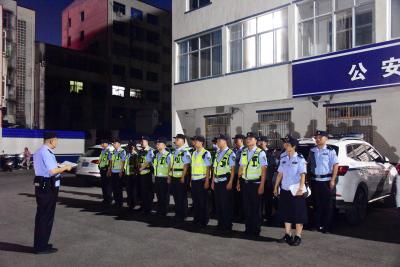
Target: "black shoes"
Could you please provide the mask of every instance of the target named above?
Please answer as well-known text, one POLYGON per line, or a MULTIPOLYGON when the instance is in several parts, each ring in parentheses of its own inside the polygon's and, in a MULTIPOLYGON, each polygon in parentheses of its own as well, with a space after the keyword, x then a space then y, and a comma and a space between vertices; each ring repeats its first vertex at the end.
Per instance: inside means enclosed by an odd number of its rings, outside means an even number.
POLYGON ((51 247, 48 246, 45 250, 35 251, 35 254, 39 255, 46 254, 50 254, 54 253, 58 251, 58 249, 51 247))
POLYGON ((292 236, 291 236, 287 234, 285 234, 285 236, 277 241, 279 243, 284 243, 291 244, 291 243, 293 240, 292 236))
POLYGON ((293 240, 290 244, 292 246, 299 246, 301 243, 301 237, 297 236, 295 236, 293 240))

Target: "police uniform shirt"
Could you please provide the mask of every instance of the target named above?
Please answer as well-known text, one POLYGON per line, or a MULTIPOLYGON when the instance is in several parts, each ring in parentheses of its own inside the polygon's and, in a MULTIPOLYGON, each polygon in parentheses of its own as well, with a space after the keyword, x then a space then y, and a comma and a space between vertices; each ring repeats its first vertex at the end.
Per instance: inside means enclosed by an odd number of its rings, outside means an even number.
POLYGON ((184 147, 179 147, 181 148, 176 148, 176 150, 174 152, 174 158, 178 157, 178 155, 182 152, 183 152, 183 156, 182 158, 183 164, 190 164, 191 162, 191 156, 190 152, 185 149, 184 147))
MULTIPOLYGON (((263 151, 262 150, 259 154, 259 162, 261 166, 261 167, 268 166, 267 158, 265 152, 263 151)), ((251 159, 256 151, 257 147, 255 146, 252 150, 248 150, 247 157, 248 161, 251 161, 251 159)), ((240 157, 240 166, 244 166, 242 162, 242 160, 240 157)))
MULTIPOLYGON (((44 145, 36 151, 33 156, 34 163, 34 167, 35 175, 47 178, 49 178, 53 176, 51 172, 51 170, 58 168, 58 166, 55 155, 54 156, 54 151, 46 145, 44 145)), ((55 186, 59 186, 59 183, 58 185, 55 186)))
MULTIPOLYGON (((236 154, 233 152, 232 152, 229 158, 229 166, 232 167, 236 166, 236 154)), ((227 147, 222 151, 219 150, 217 155, 218 155, 217 160, 218 164, 220 162, 227 152, 229 148, 227 147)))
MULTIPOLYGON (((121 160, 121 161, 125 161, 126 159, 126 152, 121 146, 118 150, 114 150, 113 153, 110 153, 108 159, 111 160, 113 155, 117 155, 119 152, 121 160)), ((112 173, 119 173, 120 171, 121 170, 116 170, 112 169, 112 173)))
MULTIPOLYGON (((316 175, 324 175, 331 174, 333 169, 333 166, 338 163, 338 158, 335 150, 333 149, 329 149, 326 145, 322 148, 315 147, 310 150, 314 153, 314 155, 316 166, 314 173, 316 175)), ((330 180, 330 176, 324 179, 330 180)))
MULTIPOLYGON (((211 154, 209 151, 206 151, 203 159, 204 159, 205 164, 208 168, 209 167, 212 165, 212 161, 211 154)), ((196 149, 193 153, 193 156, 196 157, 202 152, 200 151, 199 153, 196 149)))
POLYGON ((146 158, 146 162, 148 163, 152 163, 154 158, 154 150, 151 148, 149 147, 145 149, 147 151, 146 158))
POLYGON ((160 162, 161 157, 164 155, 169 153, 169 154, 166 158, 166 164, 169 165, 170 165, 171 159, 171 155, 168 151, 164 149, 162 152, 158 152, 156 155, 157 157, 157 161, 160 162))
POLYGON ((280 164, 278 170, 278 172, 283 174, 283 176, 281 184, 281 188, 288 191, 290 186, 299 183, 301 178, 301 174, 306 174, 307 172, 306 165, 306 161, 303 156, 302 156, 296 152, 292 157, 288 157, 287 153, 283 153, 280 160, 280 164))

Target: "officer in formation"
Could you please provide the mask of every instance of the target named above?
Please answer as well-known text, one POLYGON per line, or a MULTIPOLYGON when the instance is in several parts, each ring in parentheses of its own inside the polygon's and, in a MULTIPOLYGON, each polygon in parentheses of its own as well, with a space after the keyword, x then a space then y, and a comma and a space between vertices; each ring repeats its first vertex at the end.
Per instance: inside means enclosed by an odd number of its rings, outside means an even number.
POLYGON ((101 184, 103 199, 103 203, 107 204, 111 204, 112 200, 112 184, 110 179, 107 175, 108 170, 109 166, 109 157, 111 153, 110 148, 110 146, 108 140, 102 139, 101 142, 100 146, 102 147, 102 150, 99 157, 99 165, 98 165, 100 172, 101 180, 101 184))
POLYGON ((194 212, 194 218, 193 223, 197 226, 203 227, 207 226, 209 220, 208 211, 208 194, 210 174, 210 169, 212 164, 211 153, 204 148, 205 138, 202 136, 194 136, 194 144, 195 150, 192 154, 191 159, 191 192, 193 204, 194 212))
POLYGON ((330 231, 332 217, 334 206, 333 207, 335 195, 336 180, 338 169, 338 158, 335 150, 327 145, 328 137, 328 133, 324 131, 316 131, 315 136, 316 146, 310 150, 308 160, 311 179, 311 184, 314 198, 315 210, 315 226, 317 230, 323 233, 330 231))
POLYGON ((60 175, 66 171, 71 171, 72 166, 58 166, 54 153, 54 150, 58 143, 57 135, 53 132, 44 132, 44 145, 34 153, 34 164, 35 176, 34 180, 37 209, 35 220, 34 237, 34 250, 36 254, 50 254, 58 251, 49 242, 53 224, 56 205, 60 184, 60 175))
POLYGON ((300 245, 303 226, 307 221, 307 213, 306 200, 304 196, 305 190, 306 161, 302 155, 296 152, 296 148, 298 145, 298 140, 289 135, 283 139, 285 152, 281 154, 280 164, 278 169, 278 173, 274 188, 274 195, 280 197, 279 200, 278 217, 281 222, 284 222, 285 228, 285 234, 283 238, 278 241, 281 243, 288 243, 289 245, 296 246, 300 245), (295 224, 296 229, 294 238, 292 235, 292 224, 295 224))
POLYGON ((140 195, 141 195, 142 205, 141 210, 145 213, 150 213, 152 209, 152 205, 154 196, 153 187, 152 172, 151 165, 153 161, 154 155, 154 150, 150 147, 148 142, 149 138, 146 136, 141 136, 140 142, 142 149, 138 152, 139 173, 140 195))
MULTIPOLYGON (((233 139, 234 145, 233 149, 232 149, 235 154, 235 166, 234 177, 233 188, 236 189, 238 183, 240 182, 239 177, 239 171, 241 154, 244 148, 244 142, 245 136, 241 134, 237 134, 231 139, 233 139)), ((234 190, 233 195, 233 207, 234 205, 233 214, 234 218, 241 220, 243 220, 244 215, 243 208, 242 196, 240 191, 234 190)))
POLYGON ((186 139, 186 136, 182 134, 178 134, 174 137, 176 148, 171 158, 170 171, 170 177, 168 178, 170 185, 170 189, 173 196, 174 201, 175 205, 175 218, 178 222, 182 222, 186 217, 188 206, 187 194, 185 182, 185 178, 187 174, 190 167, 191 161, 191 156, 187 149, 184 147, 186 139))
POLYGON ((114 205, 121 208, 123 205, 123 181, 126 157, 126 152, 121 146, 120 140, 117 138, 113 138, 112 144, 114 148, 113 152, 109 154, 109 162, 108 177, 111 177, 112 186, 113 190, 114 201, 114 205))
POLYGON ((249 131, 246 136, 246 141, 247 147, 242 151, 240 161, 239 176, 241 180, 237 185, 237 190, 242 192, 245 215, 245 224, 246 228, 245 233, 252 237, 258 237, 260 234, 262 218, 261 209, 262 196, 264 193, 264 189, 268 165, 266 155, 264 151, 257 147, 257 135, 249 131))
POLYGON ((232 191, 235 174, 236 154, 228 146, 228 137, 222 134, 217 137, 218 150, 213 163, 213 174, 211 187, 215 194, 216 212, 218 223, 217 228, 225 232, 228 232, 232 230, 233 202, 233 195, 232 191))
POLYGON ((138 176, 137 178, 138 170, 138 154, 133 143, 134 142, 129 142, 128 146, 127 147, 127 154, 125 162, 125 169, 124 167, 125 173, 126 186, 127 198, 127 204, 129 208, 129 209, 134 210, 135 207, 138 202, 138 176))

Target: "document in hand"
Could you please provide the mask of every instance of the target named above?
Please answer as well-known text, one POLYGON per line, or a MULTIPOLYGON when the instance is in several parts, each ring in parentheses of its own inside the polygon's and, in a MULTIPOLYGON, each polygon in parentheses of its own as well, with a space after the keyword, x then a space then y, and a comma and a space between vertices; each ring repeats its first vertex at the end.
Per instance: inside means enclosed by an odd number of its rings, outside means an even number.
POLYGON ((58 167, 63 167, 69 165, 71 165, 73 169, 74 168, 77 167, 77 164, 72 162, 67 161, 63 161, 65 162, 58 164, 58 167))
MULTIPOLYGON (((296 194, 300 186, 300 183, 296 184, 294 184, 290 186, 289 185, 289 189, 294 197, 295 195, 296 197, 296 194)), ((302 194, 307 193, 307 197, 311 195, 311 191, 305 184, 302 189, 302 194)))

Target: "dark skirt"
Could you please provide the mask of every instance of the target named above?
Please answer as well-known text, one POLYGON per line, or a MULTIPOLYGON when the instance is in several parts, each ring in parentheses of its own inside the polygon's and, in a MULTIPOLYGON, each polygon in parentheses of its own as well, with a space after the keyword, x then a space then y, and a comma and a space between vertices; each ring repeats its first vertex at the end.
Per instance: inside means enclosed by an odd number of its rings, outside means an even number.
POLYGON ((280 193, 278 210, 277 215, 278 219, 282 222, 297 224, 306 224, 308 219, 306 201, 305 197, 301 196, 293 196, 290 191, 288 191, 281 189, 280 193))

